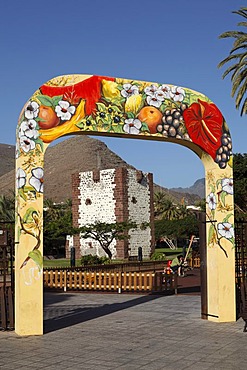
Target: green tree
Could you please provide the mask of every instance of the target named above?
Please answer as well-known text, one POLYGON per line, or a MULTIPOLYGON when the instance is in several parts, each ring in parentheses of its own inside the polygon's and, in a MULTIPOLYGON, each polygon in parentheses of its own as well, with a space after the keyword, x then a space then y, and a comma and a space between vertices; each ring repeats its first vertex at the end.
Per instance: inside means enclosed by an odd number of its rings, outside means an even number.
MULTIPOLYGON (((110 249, 111 242, 115 239, 124 239, 128 238, 128 231, 132 229, 137 229, 137 224, 133 222, 129 222, 109 223, 96 222, 96 223, 85 226, 79 228, 74 230, 74 233, 80 233, 80 236, 85 239, 90 238, 98 241, 100 245, 109 258, 112 259, 112 253, 110 249)), ((147 225, 143 225, 144 229, 147 225)))
POLYGON ((183 219, 191 215, 191 210, 187 208, 187 206, 183 204, 180 204, 178 207, 178 217, 179 219, 183 219))
MULTIPOLYGON (((229 62, 232 63, 225 71, 222 77, 224 78, 231 73, 232 88, 231 93, 231 97, 235 97, 235 104, 237 110, 241 109, 240 114, 241 116, 247 113, 247 98, 246 98, 247 80, 247 33, 243 31, 228 31, 221 34, 218 38, 234 38, 235 40, 232 48, 229 55, 217 65, 220 68, 229 62)), ((245 19, 247 19, 247 7, 241 7, 240 10, 231 12, 241 16, 245 19)), ((238 26, 246 27, 247 23, 246 21, 238 22, 238 26)))
POLYGON ((158 218, 163 215, 164 210, 165 211, 168 199, 166 194, 164 192, 160 191, 154 193, 154 217, 157 218, 158 218))
POLYGON ((179 207, 170 200, 168 198, 164 206, 163 217, 163 219, 170 220, 178 219, 180 215, 179 211, 179 207))
POLYGON ((50 199, 46 199, 44 202, 44 248, 45 254, 49 254, 53 250, 57 250, 60 248, 65 246, 66 236, 73 232, 72 219, 72 204, 71 200, 68 200, 64 203, 55 203, 50 199))
POLYGON ((182 219, 168 220, 163 220, 165 219, 155 221, 155 236, 156 240, 164 236, 166 236, 169 238, 190 238, 191 235, 195 235, 198 236, 199 232, 199 221, 197 220, 195 215, 190 215, 182 219))

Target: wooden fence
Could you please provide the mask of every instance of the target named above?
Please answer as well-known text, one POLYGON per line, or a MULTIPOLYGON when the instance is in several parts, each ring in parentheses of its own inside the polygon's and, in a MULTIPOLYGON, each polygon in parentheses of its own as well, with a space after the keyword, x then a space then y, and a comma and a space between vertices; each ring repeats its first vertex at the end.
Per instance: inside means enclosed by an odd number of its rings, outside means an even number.
POLYGON ((54 270, 44 270, 44 288, 50 288, 68 290, 93 291, 98 291, 127 292, 155 292, 168 291, 177 292, 177 276, 171 274, 167 275, 160 272, 103 272, 101 271, 97 272, 75 271, 69 270, 58 269, 54 270))

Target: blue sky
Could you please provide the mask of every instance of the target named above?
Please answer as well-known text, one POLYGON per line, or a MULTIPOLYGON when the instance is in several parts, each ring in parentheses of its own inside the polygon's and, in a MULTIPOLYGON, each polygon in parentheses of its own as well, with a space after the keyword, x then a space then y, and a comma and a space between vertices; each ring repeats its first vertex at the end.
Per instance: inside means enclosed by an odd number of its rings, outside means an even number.
MULTIPOLYGON (((55 0, 29 1, 10 0, 0 2, 0 12, 1 83, 0 88, 1 116, 1 132, 0 143, 15 145, 15 131, 19 114, 22 108, 38 87, 53 77, 68 74, 92 74, 143 80, 177 85, 201 92, 208 96, 221 110, 229 126, 233 141, 233 149, 235 153, 246 153, 247 126, 246 117, 241 117, 230 94, 231 87, 230 78, 222 80, 223 69, 219 70, 216 65, 227 56, 232 46, 232 40, 221 40, 217 37, 224 31, 238 29, 237 24, 243 19, 231 12, 247 5, 242 1, 234 0, 175 0, 124 0, 89 0, 55 0)), ((155 182, 168 188, 190 186, 199 178, 204 177, 204 169, 199 158, 188 149, 178 145, 161 142, 97 137, 107 144, 109 148, 135 167, 146 172, 153 172, 155 182)))

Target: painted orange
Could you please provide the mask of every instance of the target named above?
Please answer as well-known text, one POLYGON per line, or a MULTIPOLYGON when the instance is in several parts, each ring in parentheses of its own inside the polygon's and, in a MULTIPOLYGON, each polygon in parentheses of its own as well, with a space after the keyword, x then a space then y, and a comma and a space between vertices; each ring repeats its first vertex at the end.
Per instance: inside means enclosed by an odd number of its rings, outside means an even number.
POLYGON ((157 128, 156 130, 157 125, 161 123, 162 121, 162 113, 156 107, 150 106, 144 106, 140 111, 138 115, 138 119, 142 122, 145 122, 148 126, 151 134, 153 134, 157 133, 157 128))

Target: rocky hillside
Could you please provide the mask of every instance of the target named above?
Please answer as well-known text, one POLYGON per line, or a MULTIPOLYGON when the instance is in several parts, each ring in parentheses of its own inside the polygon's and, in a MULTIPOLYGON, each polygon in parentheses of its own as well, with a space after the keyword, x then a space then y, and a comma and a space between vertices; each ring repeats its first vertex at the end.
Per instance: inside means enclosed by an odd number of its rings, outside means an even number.
POLYGON ((181 193, 186 193, 190 194, 197 195, 201 198, 205 198, 205 180, 203 177, 202 179, 198 179, 193 185, 187 188, 181 188, 183 187, 175 188, 170 189, 170 190, 181 193))
POLYGON ((6 144, 0 144, 0 176, 1 176, 10 171, 15 167, 15 146, 6 144))
MULTIPOLYGON (((102 169, 122 167, 134 168, 109 149, 106 144, 97 139, 91 138, 84 135, 82 136, 76 136, 68 139, 55 145, 48 147, 45 156, 45 169, 44 174, 45 194, 45 198, 49 198, 56 202, 66 201, 64 200, 71 198, 71 174, 77 172, 90 171, 94 169, 102 169)), ((15 177, 14 169, 15 163, 15 147, 10 145, 0 144, 0 159, 1 163, 0 182, 0 194, 7 194, 14 189, 15 177)), ((171 191, 165 188, 155 184, 154 191, 165 191, 173 201, 178 202, 183 198, 190 204, 194 203, 196 199, 200 199, 197 195, 189 194, 183 192, 171 191)))

